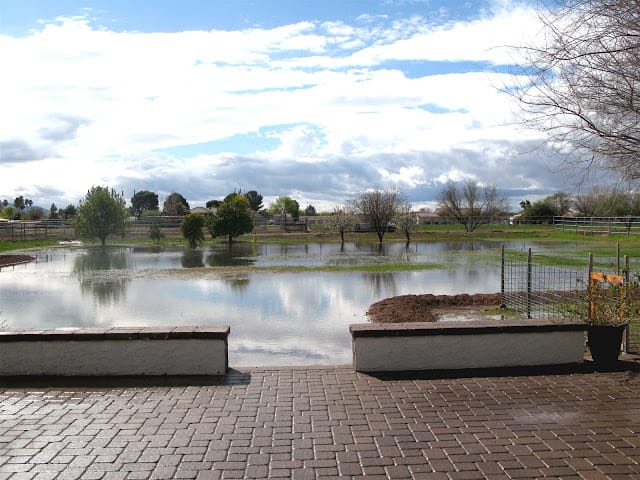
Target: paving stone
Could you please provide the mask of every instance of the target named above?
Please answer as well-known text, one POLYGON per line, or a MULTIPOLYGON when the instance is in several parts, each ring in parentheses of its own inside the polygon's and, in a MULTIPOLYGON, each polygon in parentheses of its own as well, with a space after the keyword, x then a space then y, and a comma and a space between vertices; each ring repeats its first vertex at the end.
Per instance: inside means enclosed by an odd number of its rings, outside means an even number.
POLYGON ((305 479, 356 478, 418 478, 458 480, 524 478, 640 478, 640 423, 640 382, 633 381, 638 371, 637 363, 609 372, 592 372, 587 368, 570 375, 550 372, 465 377, 406 374, 376 376, 333 367, 231 370, 227 376, 204 385, 163 386, 144 381, 138 386, 78 386, 68 389, 0 385, 0 479, 55 479, 73 478, 114 480, 132 478, 168 479, 283 478, 305 479))

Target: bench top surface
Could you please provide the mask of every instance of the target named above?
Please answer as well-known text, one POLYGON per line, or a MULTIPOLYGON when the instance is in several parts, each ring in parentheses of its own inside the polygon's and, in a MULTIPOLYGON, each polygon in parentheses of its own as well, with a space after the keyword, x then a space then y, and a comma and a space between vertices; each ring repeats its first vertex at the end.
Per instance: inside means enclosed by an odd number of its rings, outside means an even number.
POLYGON ((562 319, 546 319, 514 320, 476 320, 432 322, 381 323, 351 324, 350 331, 353 338, 360 337, 410 336, 461 335, 507 333, 527 333, 565 331, 587 331, 587 325, 581 321, 562 319))
POLYGON ((0 331, 0 342, 35 341, 50 341, 54 340, 63 341, 73 340, 78 341, 130 340, 143 340, 204 339, 226 339, 230 331, 230 326, 208 326, 129 327, 93 328, 64 328, 42 329, 20 329, 0 331))

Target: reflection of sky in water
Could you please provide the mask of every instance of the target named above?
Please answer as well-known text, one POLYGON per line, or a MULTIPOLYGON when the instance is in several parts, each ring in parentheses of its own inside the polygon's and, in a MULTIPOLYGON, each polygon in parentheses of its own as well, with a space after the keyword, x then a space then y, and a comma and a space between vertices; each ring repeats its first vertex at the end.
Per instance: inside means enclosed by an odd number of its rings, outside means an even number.
MULTIPOLYGON (((152 251, 148 249, 116 248, 108 250, 106 254, 94 250, 50 249, 38 253, 38 263, 0 270, 0 320, 9 328, 32 328, 53 327, 222 324, 231 326, 229 345, 230 365, 235 366, 329 364, 346 364, 351 362, 351 341, 347 325, 366 321, 365 311, 374 302, 391 296, 414 293, 452 294, 457 293, 493 293, 500 289, 499 263, 470 255, 471 250, 453 251, 445 244, 415 244, 407 250, 404 244, 386 244, 384 253, 369 245, 348 245, 343 253, 337 244, 283 245, 236 244, 231 250, 225 245, 188 254, 181 250, 152 251), (200 265, 317 265, 377 261, 398 261, 399 257, 411 262, 446 262, 449 268, 388 273, 350 272, 321 272, 287 273, 256 272, 218 276, 213 268, 208 275, 146 275, 145 272, 171 268, 188 268, 194 262, 200 265)), ((479 253, 487 244, 473 249, 479 253)), ((499 245, 489 245, 499 252, 499 245)))

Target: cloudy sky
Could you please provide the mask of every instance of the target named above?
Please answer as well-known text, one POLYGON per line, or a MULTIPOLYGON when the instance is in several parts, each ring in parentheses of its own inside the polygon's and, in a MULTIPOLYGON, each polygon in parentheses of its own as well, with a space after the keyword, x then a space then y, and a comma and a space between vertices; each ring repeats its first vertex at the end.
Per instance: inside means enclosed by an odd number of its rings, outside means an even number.
POLYGON ((370 187, 397 187, 417 207, 432 206, 445 181, 471 179, 500 188, 516 206, 521 199, 535 199, 566 188, 567 181, 553 157, 540 151, 541 137, 518 126, 514 101, 499 90, 518 82, 513 75, 514 52, 508 46, 526 44, 539 30, 533 3, 513 0, 308 0, 155 0, 0 0, 0 201, 22 195, 47 208, 53 201, 60 207, 77 202, 92 185, 108 185, 130 197, 136 189, 158 192, 161 203, 173 190, 183 194, 194 207, 235 190, 258 190, 267 205, 277 196, 286 195, 322 211, 343 203, 370 187))

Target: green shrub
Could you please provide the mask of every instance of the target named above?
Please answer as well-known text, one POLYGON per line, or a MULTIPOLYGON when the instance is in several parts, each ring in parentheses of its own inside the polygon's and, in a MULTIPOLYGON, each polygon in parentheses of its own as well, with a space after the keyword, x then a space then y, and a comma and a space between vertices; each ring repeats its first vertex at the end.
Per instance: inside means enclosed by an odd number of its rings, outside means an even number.
POLYGON ((161 241, 164 237, 164 233, 163 233, 158 225, 152 225, 149 230, 149 237, 153 240, 157 242, 161 241))

